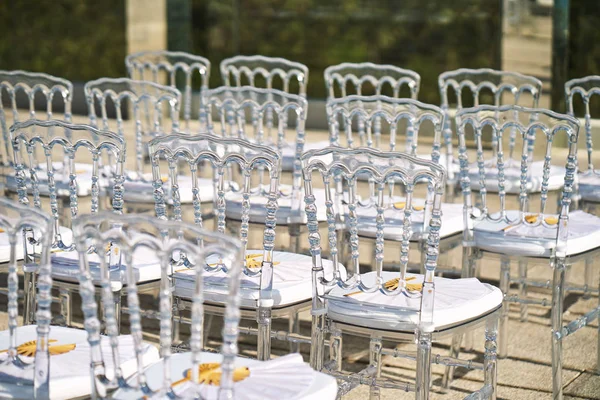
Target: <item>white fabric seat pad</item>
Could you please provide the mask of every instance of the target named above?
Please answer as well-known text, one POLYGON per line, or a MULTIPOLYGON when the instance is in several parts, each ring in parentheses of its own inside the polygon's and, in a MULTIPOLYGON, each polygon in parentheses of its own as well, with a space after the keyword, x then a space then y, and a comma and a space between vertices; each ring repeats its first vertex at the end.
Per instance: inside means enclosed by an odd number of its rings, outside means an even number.
MULTIPOLYGON (((273 261, 280 263, 273 266, 273 282, 272 297, 274 302, 273 307, 279 308, 307 301, 312 299, 312 257, 294 253, 274 251, 273 261)), ((205 272, 204 295, 204 301, 212 303, 222 304, 228 299, 227 275, 223 272, 209 273, 205 272)), ((246 308, 256 308, 259 295, 260 276, 250 277, 243 275, 240 289, 241 307, 246 308)), ((180 298, 192 299, 195 288, 195 272, 191 270, 180 271, 175 272, 175 295, 180 298)), ((331 278, 333 274, 333 261, 323 259, 323 266, 326 278, 331 278)), ((247 254, 263 254, 263 250, 247 250, 247 254)), ((345 277, 345 268, 339 263, 341 274, 345 277)), ((218 262, 210 259, 206 262, 218 262)))
MULTIPOLYGON (((305 224, 307 220, 305 211, 304 192, 302 189, 299 194, 301 198, 300 205, 300 209, 293 212, 291 196, 281 197, 278 200, 278 209, 276 215, 278 223, 286 223, 287 220, 294 217, 301 218, 305 224)), ((249 200, 250 202, 249 217, 251 222, 260 223, 265 221, 267 212, 265 207, 268 200, 266 196, 258 195, 251 195, 249 200)), ((226 216, 236 220, 240 220, 242 215, 242 201, 243 197, 241 192, 229 192, 225 194, 226 210, 226 216)), ((315 188, 313 192, 317 209, 317 217, 318 221, 326 221, 325 189, 315 188)), ((280 185, 280 191, 287 194, 291 194, 292 190, 291 185, 280 185)))
MULTIPOLYGON (((542 226, 532 227, 523 225, 516 229, 503 230, 509 225, 503 222, 497 223, 486 221, 479 221, 474 224, 473 236, 477 247, 490 252, 506 254, 515 254, 534 257, 550 257, 556 245, 557 224, 551 228, 546 228, 542 226)), ((569 213, 567 248, 567 255, 579 254, 600 247, 598 239, 600 232, 600 218, 596 216, 578 210, 569 213)), ((507 214, 511 220, 517 218, 519 212, 515 210, 508 210, 507 214)))
MULTIPOLYGON (((464 231, 463 204, 442 203, 442 222, 440 232, 440 238, 445 238, 464 231)), ((385 240, 401 241, 403 233, 404 209, 399 209, 389 208, 384 211, 385 224, 384 227, 384 236, 385 240)), ((374 238, 376 237, 376 223, 375 219, 377 212, 375 208, 371 207, 367 208, 358 206, 356 210, 357 216, 357 227, 359 236, 374 238)), ((423 232, 423 226, 424 210, 419 211, 413 210, 411 217, 413 235, 410 240, 418 240, 418 235, 423 232)), ((424 200, 420 199, 413 199, 413 206, 417 205, 424 206, 424 200)), ((403 202, 406 200, 400 197, 393 197, 392 202, 403 202)))
MULTIPOLYGON (((305 400, 314 399, 324 400, 335 399, 337 394, 337 383, 334 378, 325 374, 311 370, 313 378, 310 384, 298 390, 296 395, 284 397, 277 390, 277 385, 285 384, 286 380, 293 379, 293 374, 285 373, 277 374, 277 365, 272 362, 279 360, 261 361, 239 357, 235 358, 235 367, 250 367, 250 376, 244 380, 234 383, 234 399, 249 400, 277 400, 281 399, 292 400, 305 400), (258 379, 252 379, 252 369, 265 364, 266 363, 273 363, 273 370, 269 372, 275 377, 266 381, 268 385, 256 383, 258 379)), ((182 379, 191 367, 191 353, 178 353, 172 355, 170 359, 171 377, 172 382, 182 379)), ((162 382, 163 370, 163 363, 156 363, 147 368, 146 373, 148 383, 151 389, 155 390, 159 389, 162 382)), ((140 399, 140 392, 119 390, 113 394, 113 399, 126 400, 140 399)), ((201 356, 201 363, 222 363, 222 355, 203 352, 201 356)), ((218 387, 212 387, 207 400, 217 399, 211 395, 218 392, 218 387)), ((289 355, 285 357, 295 356, 300 357, 299 355, 289 355)))
MULTIPOLYGON (((390 331, 412 332, 418 326, 421 296, 410 298, 403 294, 396 296, 387 296, 379 292, 373 293, 363 293, 351 296, 344 296, 345 293, 351 293, 358 290, 345 290, 335 286, 327 296, 327 314, 332 320, 353 325, 390 331)), ((454 279, 434 277, 435 295, 433 319, 434 330, 439 331, 463 324, 488 314, 501 306, 503 299, 502 292, 497 288, 481 282, 475 278, 454 279)), ((362 280, 369 286, 375 284, 376 272, 369 272, 361 275, 362 280)), ((399 272, 383 271, 382 276, 385 281, 399 277, 399 272)), ((423 283, 423 275, 407 274, 407 277, 417 278, 410 283, 423 283)))
POLYGON ((600 176, 597 171, 593 174, 588 172, 579 174, 578 176, 579 186, 579 192, 581 199, 585 201, 596 202, 600 202, 600 176))
MULTIPOLYGON (((530 164, 528 170, 528 178, 527 189, 529 193, 538 193, 541 191, 544 161, 535 161, 530 164)), ((516 194, 520 193, 520 176, 521 172, 519 164, 505 168, 505 192, 511 194, 516 194)), ((564 178, 567 170, 562 166, 551 165, 548 183, 548 190, 552 191, 561 189, 564 185, 564 178)), ((498 169, 485 166, 485 181, 486 189, 490 192, 498 192, 498 169)), ((479 174, 477 164, 475 163, 470 165, 469 172, 469 178, 471 182, 471 189, 476 190, 480 190, 479 174)))
MULTIPOLYGON (((8 234, 5 232, 0 232, 0 263, 8 263, 10 260, 10 247, 8 234)), ((16 260, 18 261, 23 260, 24 255, 23 246, 22 235, 19 235, 17 239, 16 250, 16 260)), ((70 229, 61 226, 60 228, 61 236, 66 244, 70 244, 72 241, 72 232, 70 229)))
MULTIPOLYGON (((91 195, 92 179, 92 164, 84 163, 75 163, 77 190, 77 195, 81 197, 86 197, 91 195)), ((57 195, 62 197, 69 196, 69 177, 66 170, 63 166, 63 162, 53 162, 55 184, 57 195)), ((50 192, 48 184, 48 176, 44 165, 40 165, 40 169, 37 173, 38 183, 38 187, 40 195, 45 197, 49 196, 50 192)), ((6 189, 12 192, 17 192, 17 183, 14 170, 12 170, 6 177, 6 189)), ((25 170, 28 195, 33 193, 29 170, 25 170)))
MULTIPOLYGON (((87 339, 87 331, 79 329, 55 326, 51 326, 49 338, 58 341, 49 345, 68 344, 76 344, 75 350, 62 354, 50 356, 50 399, 68 399, 76 397, 87 396, 91 395, 90 362, 90 349, 87 339)), ((135 373, 137 369, 133 340, 130 335, 120 335, 119 340, 119 349, 123 374, 128 377, 135 373)), ((0 398, 22 399, 33 398, 32 386, 19 386, 7 382, 4 377, 0 381, 0 398)), ((37 339, 36 325, 17 327, 17 343, 20 344, 37 339)), ((102 336, 101 347, 104 361, 108 372, 112 371, 113 367, 110 343, 108 336, 102 336)), ((159 354, 156 348, 149 344, 144 344, 143 365, 149 365, 159 360, 159 354)), ((0 331, 0 350, 8 349, 9 345, 9 331, 0 331)), ((22 378, 33 379, 33 369, 24 373, 22 378)), ((0 362, 6 359, 6 353, 1 353, 0 362)), ((25 357, 25 360, 33 361, 33 358, 25 357)), ((2 372, 2 367, 0 367, 0 375, 2 372)))

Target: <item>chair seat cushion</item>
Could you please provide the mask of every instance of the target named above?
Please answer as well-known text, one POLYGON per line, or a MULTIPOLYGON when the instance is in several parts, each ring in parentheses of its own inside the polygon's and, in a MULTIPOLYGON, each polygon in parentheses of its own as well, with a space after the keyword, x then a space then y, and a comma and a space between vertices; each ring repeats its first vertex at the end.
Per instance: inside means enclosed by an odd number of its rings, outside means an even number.
POLYGON ((593 174, 587 171, 585 173, 581 173, 578 177, 579 181, 579 193, 582 200, 592 202, 600 202, 600 176, 596 170, 593 174))
MULTIPOLYGON (((68 399, 76 397, 87 396, 91 395, 90 362, 90 347, 87 341, 87 331, 78 329, 55 326, 50 326, 49 340, 57 340, 49 345, 76 344, 75 348, 68 352, 50 357, 50 399, 68 399)), ((33 390, 31 385, 16 385, 13 381, 17 378, 32 382, 34 369, 19 370, 16 377, 14 371, 9 377, 7 367, 3 365, 0 368, 0 398, 25 399, 33 398, 33 390)), ((125 377, 131 376, 137 369, 132 335, 120 335, 119 340, 119 351, 122 371, 125 377)), ((112 370, 114 369, 109 337, 101 336, 101 350, 109 377, 113 374, 112 370)), ((37 339, 36 326, 30 325, 17 328, 17 343, 20 344, 37 339)), ((149 344, 144 344, 143 357, 144 364, 149 365, 160 359, 157 349, 149 344)), ((1 331, 0 336, 0 350, 6 350, 9 345, 9 331, 1 331)), ((6 359, 7 353, 0 353, 0 363, 6 359)), ((29 357, 24 357, 25 361, 32 362, 35 358, 29 357)))
MULTIPOLYGON (((392 331, 412 332, 418 326, 421 298, 420 293, 410 297, 402 293, 396 296, 387 296, 380 292, 372 293, 362 293, 350 296, 344 295, 358 291, 335 287, 327 296, 327 313, 330 318, 336 321, 359 326, 392 331)), ((453 279, 434 277, 435 295, 433 317, 434 330, 441 330, 457 326, 476 319, 489 313, 501 306, 503 298, 502 293, 499 289, 481 282, 477 278, 453 279)), ((374 285, 376 278, 375 271, 361 275, 362 280, 369 286, 374 285)), ((381 277, 386 281, 399 277, 399 272, 384 272, 381 277)), ((407 277, 414 277, 413 282, 423 283, 423 275, 407 274, 407 277)))
MULTIPOLYGON (((487 251, 505 254, 515 254, 536 257, 550 257, 556 245, 557 225, 548 228, 541 226, 534 227, 523 225, 506 230, 508 224, 504 222, 479 221, 475 223, 473 233, 476 246, 487 251)), ((569 213, 567 248, 567 255, 573 255, 582 253, 596 248, 600 246, 598 239, 600 231, 600 218, 579 210, 569 213)), ((519 211, 511 210, 506 212, 510 219, 517 219, 519 211)))
MULTIPOLYGON (((278 208, 276 216, 278 224, 283 224, 293 221, 306 223, 304 195, 303 191, 299 192, 300 200, 299 209, 292 211, 292 189, 291 185, 280 185, 280 196, 278 200, 278 208)), ((266 217, 267 211, 265 207, 268 199, 264 194, 250 195, 250 202, 249 217, 251 222, 260 223, 264 222, 266 217)), ((229 192, 225 194, 226 208, 226 217, 241 221, 242 211, 242 193, 238 192, 229 192)), ((324 189, 314 189, 314 194, 316 199, 317 213, 317 219, 320 221, 326 221, 325 193, 324 189)), ((258 192, 258 188, 254 188, 252 192, 258 192)))
MULTIPOLYGON (((292 354, 268 361, 259 361, 245 358, 235 357, 235 368, 247 367, 251 374, 243 380, 234 383, 234 400, 277 400, 281 399, 300 400, 316 399, 323 400, 335 399, 337 392, 337 383, 333 377, 314 371, 304 362, 300 354, 292 354)), ((170 357, 171 383, 184 379, 192 365, 191 353, 178 353, 170 357)), ((161 361, 147 368, 146 375, 149 386, 152 390, 160 390, 163 374, 163 365, 161 361)), ((120 390, 115 392, 112 398, 121 400, 138 399, 143 397, 142 393, 132 390, 120 390)), ((192 387, 188 381, 174 385, 173 390, 183 398, 193 398, 192 387)), ((202 398, 206 400, 214 400, 218 399, 219 386, 203 385, 201 392, 202 398)), ((200 363, 219 363, 223 360, 221 354, 207 353, 201 353, 200 363)), ((131 377, 132 385, 135 378, 131 377)))
MULTIPOLYGON (((384 238, 387 240, 402 241, 404 217, 403 204, 400 209, 394 207, 393 203, 402 203, 406 199, 399 197, 393 197, 388 207, 384 212, 385 223, 384 230, 384 238)), ((463 231, 464 224, 463 211, 463 204, 442 203, 442 223, 440 233, 440 238, 448 237, 463 231)), ((374 204, 369 207, 357 207, 356 211, 358 220, 357 227, 359 236, 376 238, 376 224, 375 219, 377 212, 374 204)), ((418 236, 423 232, 423 226, 424 210, 413 210, 411 217, 413 235, 410 240, 418 240, 418 236)), ((423 206, 425 202, 421 199, 415 199, 412 206, 423 206)))
MULTIPOLYGON (((516 194, 520 192, 520 180, 521 168, 519 162, 512 161, 510 164, 505 165, 504 171, 505 175, 505 193, 516 194)), ((535 161, 530 164, 528 172, 527 192, 531 193, 539 193, 541 190, 544 165, 544 161, 535 161)), ((550 173, 548 183, 548 190, 552 191, 561 189, 564 185, 564 180, 566 169, 563 167, 552 165, 550 169, 550 173)), ((490 165, 486 165, 485 170, 485 185, 487 190, 491 192, 498 192, 498 168, 490 165)), ((471 189, 476 190, 480 190, 479 172, 477 164, 474 163, 469 166, 469 178, 471 182, 471 189)))
MULTIPOLYGON (((312 299, 312 257, 293 253, 274 251, 274 262, 279 264, 273 265, 273 284, 272 297, 274 303, 273 307, 283 307, 298 303, 307 301, 312 299)), ((204 294, 206 302, 223 303, 228 299, 227 275, 223 271, 219 272, 205 273, 204 294)), ((241 306, 245 308, 255 308, 259 295, 260 276, 251 277, 244 275, 242 279, 240 292, 241 298, 241 306)), ((181 298, 192 299, 195 288, 195 272, 191 270, 175 271, 175 295, 181 298)), ((331 278, 333 274, 333 263, 328 260, 322 260, 326 278, 331 278)), ((257 254, 256 260, 262 260, 262 250, 248 250, 247 255, 257 254)), ((345 277, 345 268, 340 264, 340 273, 345 277)))
MULTIPOLYGON (((0 263, 5 263, 9 262, 10 258, 10 246, 8 234, 5 232, 0 232, 0 263)), ((16 250, 16 261, 22 260, 24 256, 23 251, 23 244, 22 235, 18 235, 17 239, 16 250)), ((65 242, 68 244, 72 243, 72 232, 70 229, 61 226, 60 228, 61 236, 65 242)), ((35 237, 39 237, 39 235, 34 234, 35 237)))
MULTIPOLYGON (((77 186, 77 195, 81 197, 91 196, 92 178, 92 164, 82 163, 75 163, 76 178, 77 186)), ((69 188, 69 177, 65 170, 63 162, 53 162, 55 185, 58 197, 67 197, 70 195, 69 188)), ((48 197, 50 192, 48 184, 48 178, 45 165, 40 165, 37 174, 39 192, 41 196, 48 197)), ((14 170, 6 176, 6 187, 8 191, 17 192, 17 182, 14 170)), ((27 190, 29 194, 33 193, 32 185, 29 171, 25 170, 27 190)))

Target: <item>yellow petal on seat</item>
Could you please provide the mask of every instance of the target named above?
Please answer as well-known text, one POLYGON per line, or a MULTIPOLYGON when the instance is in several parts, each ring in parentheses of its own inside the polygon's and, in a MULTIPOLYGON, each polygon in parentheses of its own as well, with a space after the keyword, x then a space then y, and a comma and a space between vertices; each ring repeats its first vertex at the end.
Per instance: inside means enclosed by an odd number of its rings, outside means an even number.
MULTIPOLYGON (((397 289, 399 282, 399 278, 393 278, 393 279, 386 281, 384 284, 385 289, 392 291, 397 289)), ((407 283, 405 287, 407 291, 421 291, 423 285, 419 283, 407 283)), ((345 294, 343 296, 352 296, 363 293, 362 291, 358 291, 345 294)), ((405 279, 406 282, 411 281, 417 279, 414 277, 409 277, 405 279)))
MULTIPOLYGON (((405 202, 396 202, 394 203, 393 204, 393 208, 398 209, 396 210, 401 210, 405 208, 406 204, 405 202)), ((413 205, 412 208, 415 211, 422 211, 424 208, 424 206, 420 205, 413 205)))
MULTIPOLYGON (((199 365, 199 382, 202 384, 206 384, 216 386, 220 386, 221 372, 219 363, 204 363, 199 365)), ((233 370, 233 382, 238 382, 243 380, 250 376, 250 371, 248 367, 240 367, 233 370)), ((186 373, 185 377, 171 384, 171 387, 175 386, 191 380, 192 379, 191 368, 186 373)))
POLYGON ((164 177, 160 179, 162 180, 161 181, 164 183, 166 183, 168 181, 168 177, 164 177))
POLYGON ((5 231, 5 230, 1 228, 0 229, 0 233, 6 232, 5 231))
MULTIPOLYGON (((36 353, 37 341, 33 340, 22 344, 17 347, 17 353, 20 355, 30 357, 34 357, 36 353)), ((76 344, 72 344, 56 345, 47 347, 50 355, 57 355, 64 354, 73 350, 76 348, 76 344)), ((57 340, 50 339, 48 342, 53 343, 57 342, 57 340)), ((8 349, 4 350, 1 350, 0 353, 4 353, 8 351, 8 349)))
POLYGON ((554 225, 558 224, 558 218, 556 217, 547 217, 546 216, 545 221, 548 225, 554 225))
MULTIPOLYGON (((539 214, 531 214, 525 216, 525 221, 531 224, 536 223, 538 219, 539 214)), ((549 225, 554 225, 558 224, 558 217, 550 216, 544 218, 545 223, 549 225)))

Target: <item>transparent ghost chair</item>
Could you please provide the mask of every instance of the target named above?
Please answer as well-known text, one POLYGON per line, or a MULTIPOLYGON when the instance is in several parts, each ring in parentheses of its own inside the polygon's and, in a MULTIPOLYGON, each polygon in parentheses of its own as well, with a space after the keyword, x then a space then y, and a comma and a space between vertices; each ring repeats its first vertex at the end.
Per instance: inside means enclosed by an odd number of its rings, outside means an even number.
MULTIPOLYGON (((2 130, 2 144, 0 148, 0 173, 4 176, 3 180, 7 190, 15 193, 17 184, 12 168, 13 156, 10 141, 9 129, 14 123, 30 119, 38 118, 39 111, 44 113, 47 120, 56 118, 54 110, 58 109, 63 112, 62 117, 67 122, 71 122, 71 110, 73 87, 72 83, 64 79, 41 73, 34 73, 22 71, 0 71, 0 126, 2 130), (11 108, 5 109, 6 104, 11 108)), ((67 178, 60 175, 63 165, 60 161, 56 161, 52 166, 60 183, 67 178)), ((40 188, 41 195, 48 196, 47 184, 40 188)), ((86 169, 87 175, 80 178, 90 179, 90 170, 86 169)), ((78 169, 84 169, 86 165, 78 165, 78 169)), ((89 193, 80 193, 80 195, 89 195, 89 193)), ((59 195, 65 195, 63 190, 59 195)))
MULTIPOLYGON (((90 351, 86 330, 51 325, 52 315, 51 309, 52 301, 51 290, 53 285, 51 259, 54 218, 40 210, 0 198, 0 225, 9 241, 11 258, 9 280, 9 330, 0 332, 0 392, 3 397, 14 398, 63 399, 89 397, 92 393, 90 374, 90 351), (27 255, 22 269, 35 268, 38 273, 36 324, 26 324, 18 327, 18 290, 17 259, 24 251, 27 255)), ((136 357, 130 336, 123 336, 116 350, 120 355, 119 367, 123 377, 127 377, 134 372, 132 366, 136 357)), ((151 345, 143 345, 140 353, 148 363, 158 359, 158 353, 151 345)), ((108 338, 103 337, 97 345, 98 350, 107 358, 112 351, 108 338)), ((114 364, 106 364, 107 374, 114 373, 114 364)))
MULTIPOLYGON (((179 130, 179 116, 181 100, 181 93, 177 89, 150 82, 132 80, 125 78, 112 79, 103 78, 98 80, 86 83, 85 92, 87 99, 91 125, 105 129, 112 129, 127 141, 134 144, 129 153, 135 157, 135 163, 133 168, 126 171, 125 190, 125 202, 136 211, 140 211, 139 203, 149 205, 153 204, 153 192, 151 175, 146 160, 148 142, 153 138, 179 130), (97 116, 97 106, 100 110, 101 122, 97 116), (125 112, 129 118, 124 120, 125 112)), ((212 201, 212 180, 204 180, 203 187, 204 201, 212 201)), ((191 193, 182 193, 182 202, 191 203, 191 193)), ((132 160, 128 160, 128 167, 132 164, 132 160)), ((181 180, 191 178, 182 176, 181 180)))
MULTIPOLYGON (((86 125, 72 124, 57 120, 41 121, 33 119, 14 124, 11 128, 10 133, 14 156, 14 164, 19 202, 24 205, 30 205, 28 193, 32 193, 33 207, 37 209, 48 208, 53 220, 52 249, 53 275, 55 279, 55 286, 60 289, 61 314, 64 323, 71 325, 71 310, 70 291, 78 287, 69 283, 77 280, 77 268, 73 268, 73 262, 76 258, 71 229, 72 221, 78 217, 81 206, 88 207, 91 213, 97 213, 100 207, 102 194, 101 183, 100 162, 102 158, 109 159, 114 167, 113 174, 110 178, 113 183, 112 198, 113 212, 122 213, 123 207, 123 170, 125 159, 125 141, 113 132, 101 131, 86 125), (65 169, 62 173, 68 177, 68 201, 63 214, 57 197, 58 188, 53 170, 49 168, 43 170, 49 193, 49 205, 42 203, 39 187, 40 164, 50 167, 56 158, 65 161, 65 169), (82 182, 78 179, 79 173, 75 160, 81 158, 92 161, 90 182, 82 182), (80 187, 86 184, 90 185, 84 190, 91 194, 89 202, 81 202, 79 197, 80 187)), ((36 270, 25 270, 25 303, 30 305, 35 297, 36 270)), ((26 324, 33 320, 33 306, 27 306, 31 312, 24 315, 26 324)))
POLYGON ((504 295, 504 307, 500 322, 500 356, 507 355, 508 312, 510 302, 521 304, 521 318, 527 318, 527 305, 550 306, 552 331, 549 339, 552 343, 553 398, 562 398, 562 341, 596 317, 598 308, 563 326, 564 292, 581 293, 589 290, 590 282, 580 285, 567 284, 565 277, 567 267, 587 258, 597 257, 598 242, 597 238, 600 233, 600 218, 581 211, 569 212, 577 167, 577 147, 579 123, 575 118, 543 109, 534 109, 517 106, 481 106, 459 111, 456 116, 459 139, 459 155, 461 167, 461 184, 464 198, 465 224, 464 243, 476 251, 495 255, 500 258, 500 287, 504 295), (513 129, 517 131, 521 143, 521 171, 519 203, 519 209, 510 209, 507 205, 504 168, 504 135, 511 135, 513 129), (497 199, 480 189, 475 205, 471 190, 471 184, 468 171, 471 160, 475 159, 479 168, 480 187, 485 189, 486 169, 486 154, 483 150, 482 137, 488 133, 496 137, 494 141, 496 148, 491 152, 498 166, 498 185, 500 190, 497 199), (553 159, 559 156, 552 151, 553 143, 559 142, 562 138, 566 139, 568 153, 561 152, 566 169, 558 214, 548 210, 549 170, 553 159), (539 207, 536 207, 527 188, 528 171, 533 161, 529 156, 528 139, 535 134, 544 145, 544 169, 539 207), (516 279, 510 277, 510 264, 511 260, 518 260, 520 268, 528 262, 532 264, 536 262, 552 267, 553 279, 547 282, 527 278, 526 270, 516 279), (528 295, 527 287, 551 289, 552 300, 528 295), (519 284, 519 294, 510 293, 510 283, 519 284), (467 151, 467 140, 475 141, 476 150, 467 151), (493 211, 494 205, 499 205, 499 210, 493 211))
MULTIPOLYGON (((454 196, 454 190, 459 184, 456 178, 460 173, 460 167, 454 159, 452 128, 455 113, 466 107, 488 104, 497 106, 506 105, 520 105, 530 107, 538 107, 542 92, 542 82, 537 78, 513 72, 500 71, 484 68, 482 69, 460 69, 442 73, 438 79, 441 101, 441 106, 447 116, 443 134, 447 157, 448 182, 450 186, 450 195, 454 196), (451 101, 455 102, 455 109, 450 108, 451 101)), ((512 130, 510 137, 508 160, 505 161, 505 189, 509 194, 519 194, 520 171, 519 164, 520 160, 514 158, 516 132, 512 130)), ((537 178, 541 176, 543 169, 543 163, 534 163, 530 171, 531 191, 539 193, 541 189, 541 181, 537 178)), ((497 181, 498 169, 493 159, 488 167, 487 190, 495 192, 499 190, 497 181)), ((565 170, 557 165, 551 169, 551 190, 560 190, 565 170)), ((477 165, 472 165, 470 171, 471 182, 474 190, 478 190, 477 165)), ((532 141, 528 150, 533 151, 534 145, 532 141)))
MULTIPOLYGON (((223 87, 205 91, 205 103, 209 124, 209 131, 226 138, 235 137, 270 147, 281 155, 283 170, 292 171, 292 184, 280 184, 278 220, 280 224, 288 224, 302 222, 303 218, 302 207, 300 156, 305 149, 305 124, 308 104, 303 97, 286 93, 275 89, 260 89, 246 86, 238 88, 223 87)), ((238 204, 234 207, 230 207, 228 217, 237 219, 241 216, 235 210, 239 211, 242 198, 229 200, 238 204)), ((258 214, 250 216, 253 222, 263 222, 264 212, 262 217, 258 214)), ((253 190, 260 197, 264 188, 262 184, 253 190)))
POLYGON ((594 96, 600 94, 600 76, 590 76, 582 78, 570 80, 565 85, 565 91, 569 115, 575 117, 575 107, 580 104, 583 103, 586 154, 587 158, 587 169, 579 168, 577 183, 577 202, 579 202, 575 208, 582 208, 588 211, 592 211, 600 201, 600 171, 595 168, 593 156, 593 129, 596 124, 593 121, 591 111, 591 101, 594 96))
POLYGON ((417 99, 420 87, 420 75, 414 71, 405 69, 390 65, 380 65, 367 62, 363 63, 344 63, 328 67, 324 72, 324 78, 329 100, 352 95, 381 95, 386 94, 394 98, 405 97, 417 99), (403 87, 407 87, 408 93, 403 92, 403 87))
POLYGON ((208 89, 211 65, 209 60, 203 57, 183 52, 161 51, 145 51, 128 55, 125 61, 129 77, 136 80, 149 81, 159 84, 168 83, 172 88, 183 87, 183 127, 186 133, 199 132, 206 127, 206 121, 199 119, 199 127, 194 128, 190 125, 193 121, 192 111, 194 107, 198 119, 202 116, 200 112, 200 97, 195 98, 195 96, 208 89), (198 91, 194 90, 198 85, 198 91))
POLYGON ((263 87, 267 89, 278 89, 288 93, 293 93, 306 98, 309 70, 305 65, 282 58, 255 55, 253 56, 237 56, 225 59, 220 64, 220 71, 224 86, 231 87, 240 87, 244 86, 263 87))
MULTIPOLYGON (((241 294, 242 318, 253 319, 258 322, 258 328, 251 326, 240 327, 240 333, 258 336, 258 359, 269 360, 271 350, 271 337, 288 341, 293 344, 310 343, 310 338, 298 334, 298 312, 310 308, 311 294, 311 261, 309 256, 275 250, 278 237, 274 230, 279 221, 278 206, 280 157, 273 149, 236 138, 222 138, 212 135, 195 135, 174 134, 154 139, 150 145, 155 178, 160 176, 160 158, 167 159, 170 175, 176 178, 179 166, 186 165, 195 177, 199 169, 211 168, 215 171, 217 192, 215 208, 215 230, 224 234, 232 222, 226 219, 227 208, 233 205, 227 199, 240 196, 244 199, 237 211, 242 217, 239 235, 245 254, 241 294), (271 319, 289 318, 289 331, 271 331, 271 319), (262 197, 252 193, 255 182, 263 177, 265 169, 268 178, 262 197), (231 177, 238 186, 227 184, 225 178, 231 169, 236 173, 231 177), (255 213, 264 218, 261 224, 249 224, 255 213)), ((191 309, 194 282, 188 271, 175 272, 175 294, 178 303, 176 319, 185 322, 183 311, 191 309)), ((223 313, 224 294, 221 287, 222 273, 211 273, 205 279, 205 299, 213 304, 206 309, 212 314, 223 313)), ((177 198, 178 190, 173 190, 174 209, 171 218, 176 221, 189 220, 200 226, 210 226, 211 221, 204 216, 198 200, 194 203, 194 214, 187 217, 178 205, 177 198)), ((161 179, 156 179, 155 183, 156 197, 156 213, 159 219, 168 219, 161 179)), ((173 188, 179 189, 182 185, 176 180, 170 182, 173 188)), ((194 187, 192 192, 197 193, 199 188, 194 187)))
MULTIPOLYGON (((441 152, 441 137, 444 124, 444 114, 439 107, 422 103, 416 100, 392 98, 385 96, 357 96, 354 95, 328 101, 331 145, 349 148, 366 147, 389 151, 403 151, 413 156, 432 160, 440 165, 445 166, 444 156, 441 152), (423 142, 427 142, 427 150, 423 152, 423 142)), ((442 254, 446 254, 453 248, 459 246, 462 240, 459 234, 463 229, 463 208, 462 204, 442 203, 442 212, 443 227, 440 231, 442 254)), ((359 219, 358 228, 358 235, 376 238, 376 213, 371 203, 375 196, 375 186, 370 183, 370 197, 362 201, 357 213, 359 219)), ((397 229, 387 229, 385 240, 402 241, 402 223, 406 199, 402 191, 402 184, 394 192, 388 193, 395 206, 386 211, 386 218, 400 222, 397 229)), ((424 213, 424 198, 415 199, 412 217, 414 222, 413 233, 417 233, 421 226, 424 213)), ((358 180, 368 179, 368 175, 358 176, 358 180)), ((416 235, 414 241, 418 242, 416 235)))
POLYGON ((445 187, 445 170, 436 163, 398 152, 387 152, 366 148, 345 149, 333 147, 304 153, 302 158, 306 208, 313 267, 313 285, 311 366, 341 380, 339 393, 344 394, 361 384, 370 385, 370 399, 379 399, 381 387, 415 392, 418 399, 429 399, 431 362, 484 370, 485 385, 470 398, 496 397, 496 338, 498 311, 503 303, 500 290, 474 279, 451 279, 434 277, 439 253, 440 230, 442 226, 441 205, 445 187), (475 328, 485 324, 486 351, 483 364, 432 354, 432 342, 475 328), (376 192, 372 206, 377 212, 376 254, 361 252, 361 239, 358 234, 359 180, 361 174, 369 175, 376 192), (425 214, 418 235, 426 250, 424 262, 425 275, 407 273, 410 257, 409 244, 414 231, 411 219, 413 211, 413 193, 426 190, 425 214), (331 178, 344 180, 349 192, 347 225, 350 233, 351 260, 346 266, 346 275, 339 267, 338 251, 341 244, 336 229, 340 213, 335 201, 335 185, 331 178), (370 366, 357 373, 342 372, 342 333, 370 337, 370 366), (394 206, 387 194, 390 186, 405 186, 406 200, 402 245, 399 253, 386 251, 385 238, 387 228, 397 229, 398 224, 387 219, 385 213, 394 206), (313 175, 318 175, 327 192, 327 231, 328 255, 334 268, 333 275, 324 273, 324 253, 316 214, 318 209, 313 192, 313 175), (397 381, 381 377, 382 354, 416 361, 416 382, 397 381), (417 342, 417 352, 383 348, 382 340, 417 342), (331 361, 324 361, 324 346, 328 334, 331 361))

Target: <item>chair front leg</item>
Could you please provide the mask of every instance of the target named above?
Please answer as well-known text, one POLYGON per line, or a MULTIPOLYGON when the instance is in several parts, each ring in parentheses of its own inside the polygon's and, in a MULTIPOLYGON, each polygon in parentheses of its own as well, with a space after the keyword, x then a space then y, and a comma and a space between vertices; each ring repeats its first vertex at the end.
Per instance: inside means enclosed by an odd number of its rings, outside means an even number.
POLYGON ((319 371, 323 370, 324 356, 324 340, 325 318, 325 313, 320 313, 318 314, 313 314, 312 319, 311 344, 310 357, 310 365, 314 370, 319 371))
POLYGON ((419 332, 418 331, 417 352, 416 390, 415 397, 418 400, 428 400, 429 398, 431 375, 431 350, 432 342, 431 333, 419 332))
MULTIPOLYGON (((520 280, 519 287, 519 294, 522 300, 525 300, 528 296, 528 290, 526 281, 528 273, 528 263, 526 259, 519 259, 518 266, 519 264, 519 276, 520 280)), ((520 302, 520 320, 525 323, 528 319, 528 305, 524 302, 520 302)))
MULTIPOLYGON (((371 337, 370 342, 370 366, 375 368, 375 373, 373 378, 379 378, 381 375, 381 369, 382 365, 381 361, 382 339, 379 337, 371 337)), ((370 385, 370 393, 369 400, 379 400, 381 395, 380 388, 374 385, 370 385)))
MULTIPOLYGON (((288 320, 288 331, 291 333, 299 333, 299 315, 298 311, 294 310, 292 310, 289 315, 288 320)), ((293 353, 299 352, 299 344, 296 342, 290 342, 289 347, 290 345, 290 352, 293 353)))
POLYGON ((565 279, 565 264, 564 260, 556 260, 554 267, 553 278, 552 305, 551 313, 552 327, 551 337, 552 353, 552 370, 553 392, 553 400, 562 400, 563 396, 562 387, 562 340, 561 333, 563 321, 564 277, 565 279))
POLYGON ((341 371, 342 367, 342 344, 343 346, 342 338, 342 334, 341 330, 334 327, 332 327, 330 337, 330 359, 335 361, 335 370, 341 371))
POLYGON ((498 320, 498 316, 495 315, 486 321, 485 339, 484 368, 484 383, 486 386, 490 386, 493 392, 490 397, 490 400, 495 400, 497 397, 497 346, 498 320))
MULTIPOLYGON (((502 308, 500 321, 499 348, 499 357, 503 358, 507 357, 508 347, 508 333, 509 313, 510 303, 504 300, 502 308)), ((510 261, 508 257, 502 256, 501 262, 500 290, 502 291, 504 299, 509 295, 510 287, 510 261)))
POLYGON ((258 360, 265 361, 270 359, 271 345, 271 308, 269 307, 259 306, 258 311, 258 316, 257 320, 258 324, 257 352, 258 360))

